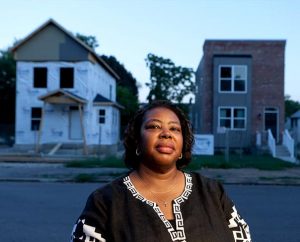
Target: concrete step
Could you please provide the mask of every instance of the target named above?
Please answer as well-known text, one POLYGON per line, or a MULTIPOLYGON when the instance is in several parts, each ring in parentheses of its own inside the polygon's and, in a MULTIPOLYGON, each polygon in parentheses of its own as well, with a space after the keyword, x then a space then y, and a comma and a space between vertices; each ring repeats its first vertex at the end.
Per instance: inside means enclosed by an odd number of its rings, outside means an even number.
POLYGON ((83 150, 82 148, 80 149, 76 148, 72 149, 71 148, 65 149, 62 148, 58 150, 55 153, 55 155, 81 155, 83 154, 83 150))
POLYGON ((285 146, 281 145, 277 145, 276 148, 276 156, 279 157, 289 157, 290 155, 289 151, 288 150, 285 146))
POLYGON ((276 158, 289 162, 293 163, 297 163, 299 162, 295 159, 297 158, 293 158, 289 156, 280 156, 276 157, 276 158))
POLYGON ((81 143, 48 143, 50 144, 45 144, 41 145, 40 150, 40 152, 46 155, 82 155, 83 153, 83 144, 81 143))

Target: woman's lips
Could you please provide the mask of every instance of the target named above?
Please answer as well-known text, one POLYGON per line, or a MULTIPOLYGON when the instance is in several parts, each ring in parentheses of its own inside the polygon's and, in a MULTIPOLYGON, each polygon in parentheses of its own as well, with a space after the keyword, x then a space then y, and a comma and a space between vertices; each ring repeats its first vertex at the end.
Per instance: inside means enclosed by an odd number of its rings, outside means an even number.
POLYGON ((174 145, 170 144, 160 144, 156 146, 156 149, 161 153, 169 154, 173 153, 174 149, 174 145))

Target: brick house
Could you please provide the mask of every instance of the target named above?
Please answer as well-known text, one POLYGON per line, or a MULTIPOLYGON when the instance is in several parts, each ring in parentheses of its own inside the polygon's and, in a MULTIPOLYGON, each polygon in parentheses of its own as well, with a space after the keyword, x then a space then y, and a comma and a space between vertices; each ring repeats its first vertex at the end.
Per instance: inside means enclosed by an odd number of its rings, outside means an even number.
POLYGON ((261 134, 263 138, 266 130, 270 129, 277 142, 281 141, 281 133, 284 129, 284 59, 286 40, 206 40, 203 47, 203 56, 197 69, 196 74, 196 83, 195 104, 193 110, 192 120, 195 133, 202 134, 213 134, 216 148, 225 146, 224 130, 228 130, 229 147, 245 148, 255 146, 257 139, 257 134, 261 134))

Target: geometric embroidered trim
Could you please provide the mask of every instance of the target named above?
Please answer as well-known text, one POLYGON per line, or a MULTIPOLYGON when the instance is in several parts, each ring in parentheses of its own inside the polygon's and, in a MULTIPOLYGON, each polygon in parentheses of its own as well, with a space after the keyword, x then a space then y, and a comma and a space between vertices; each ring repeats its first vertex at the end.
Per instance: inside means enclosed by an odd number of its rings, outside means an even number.
POLYGON ((103 238, 101 234, 96 232, 96 228, 87 224, 86 223, 85 219, 78 219, 77 223, 75 224, 73 229, 71 238, 71 242, 76 239, 80 239, 80 241, 91 242, 106 242, 106 239, 103 238))
POLYGON ((231 214, 231 219, 230 217, 228 226, 232 231, 235 241, 236 242, 251 242, 251 238, 250 234, 249 227, 245 221, 245 220, 241 218, 239 214, 238 214, 235 206, 232 207, 233 211, 231 214))
POLYGON ((180 204, 187 200, 192 191, 192 178, 190 174, 184 173, 185 177, 185 188, 182 194, 173 201, 173 211, 175 219, 176 228, 173 228, 172 224, 167 220, 157 204, 157 203, 154 202, 143 197, 137 190, 131 181, 129 176, 126 176, 123 180, 123 182, 134 197, 142 202, 143 202, 152 207, 158 216, 164 224, 171 237, 172 241, 185 242, 186 242, 186 238, 184 228, 183 218, 182 216, 180 204))

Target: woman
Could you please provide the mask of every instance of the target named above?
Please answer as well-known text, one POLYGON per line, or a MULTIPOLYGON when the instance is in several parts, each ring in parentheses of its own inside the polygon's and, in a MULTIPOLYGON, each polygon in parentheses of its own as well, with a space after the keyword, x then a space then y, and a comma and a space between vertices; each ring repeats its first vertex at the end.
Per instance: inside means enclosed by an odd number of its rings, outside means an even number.
POLYGON ((71 241, 76 242, 82 241, 119 242, 167 242, 171 241, 186 242, 251 242, 248 225, 238 214, 233 204, 224 191, 222 186, 217 182, 203 177, 196 173, 189 174, 180 170, 191 161, 191 151, 194 139, 189 123, 182 111, 168 101, 156 101, 139 110, 126 129, 124 142, 125 150, 125 164, 131 169, 129 173, 122 177, 93 192, 88 199, 86 206, 74 227, 71 241))

